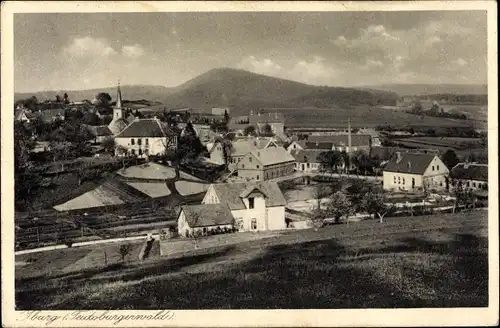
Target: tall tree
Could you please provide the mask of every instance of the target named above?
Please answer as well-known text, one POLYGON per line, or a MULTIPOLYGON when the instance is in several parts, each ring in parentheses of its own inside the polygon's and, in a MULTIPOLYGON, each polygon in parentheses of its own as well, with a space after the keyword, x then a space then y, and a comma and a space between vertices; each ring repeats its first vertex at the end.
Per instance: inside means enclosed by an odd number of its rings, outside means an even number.
POLYGON ((110 95, 108 93, 100 92, 95 97, 93 102, 94 104, 95 105, 99 107, 109 107, 112 99, 110 95))
POLYGON ((59 103, 61 102, 61 98, 60 95, 57 94, 56 97, 56 102, 59 103))
POLYGON ((226 124, 230 122, 229 121, 230 118, 228 113, 226 109, 224 112, 224 120, 226 124))
POLYGON ((331 197, 328 203, 327 208, 327 213, 333 216, 335 220, 335 223, 339 223, 341 218, 344 216, 348 216, 354 214, 354 209, 351 203, 346 195, 340 191, 336 191, 331 197))
POLYGON ((318 155, 318 159, 323 168, 327 171, 337 171, 337 168, 341 165, 343 160, 340 152, 334 150, 332 151, 323 152, 318 155))
POLYGON ((266 123, 262 128, 261 131, 261 135, 264 136, 273 136, 274 134, 270 125, 266 123))
POLYGON ((375 218, 375 214, 377 214, 380 220, 380 223, 383 223, 383 218, 387 213, 389 209, 385 203, 385 196, 381 193, 377 193, 369 192, 364 195, 362 202, 362 207, 367 213, 371 215, 375 218))
POLYGON ((65 104, 69 104, 70 100, 69 102, 69 97, 67 93, 64 93, 63 98, 64 98, 64 102, 65 104))
POLYGON ((256 130, 256 128, 255 127, 250 125, 251 126, 248 126, 244 129, 243 134, 246 136, 255 136, 257 135, 256 130))
POLYGON ((449 170, 450 169, 452 168, 459 163, 459 159, 454 150, 450 149, 449 149, 443 154, 442 159, 442 160, 449 170))

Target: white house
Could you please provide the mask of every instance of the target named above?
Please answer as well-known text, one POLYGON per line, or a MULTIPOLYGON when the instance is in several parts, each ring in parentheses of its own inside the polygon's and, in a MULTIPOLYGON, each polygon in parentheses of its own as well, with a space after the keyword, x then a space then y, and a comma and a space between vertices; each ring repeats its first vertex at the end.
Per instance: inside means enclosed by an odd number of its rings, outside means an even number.
POLYGON ((202 201, 202 204, 227 204, 235 221, 235 227, 239 231, 254 231, 277 230, 286 229, 285 214, 285 209, 286 201, 281 191, 276 182, 262 181, 264 182, 233 183, 217 184, 212 184, 207 191, 202 201))
POLYGON ((425 189, 432 190, 446 190, 448 187, 448 177, 449 171, 445 164, 441 161, 437 155, 433 154, 407 153, 396 152, 394 156, 387 163, 384 168, 383 175, 383 188, 386 190, 399 191, 416 191, 425 189))
POLYGON ((295 167, 296 171, 304 172, 308 173, 315 172, 319 172, 321 168, 321 162, 319 156, 321 153, 325 152, 324 150, 310 149, 303 150, 299 150, 291 153, 295 160, 295 167))
POLYGON ((139 157, 146 157, 149 155, 163 155, 169 149, 175 149, 177 146, 177 136, 175 132, 169 128, 166 124, 162 124, 160 120, 156 118, 150 119, 137 119, 131 123, 124 129, 115 136, 116 155, 125 155, 120 153, 120 149, 126 149, 127 154, 136 155, 139 157))
POLYGON ((484 164, 470 163, 459 163, 451 169, 451 176, 455 183, 459 183, 463 186, 469 189, 476 190, 488 190, 488 165, 484 164))
POLYGON ((233 229, 233 221, 234 219, 227 204, 202 204, 200 205, 188 205, 182 206, 177 221, 177 227, 179 235, 184 237, 188 237, 192 236, 194 232, 205 235, 210 231, 218 230, 221 231, 228 231, 233 229))

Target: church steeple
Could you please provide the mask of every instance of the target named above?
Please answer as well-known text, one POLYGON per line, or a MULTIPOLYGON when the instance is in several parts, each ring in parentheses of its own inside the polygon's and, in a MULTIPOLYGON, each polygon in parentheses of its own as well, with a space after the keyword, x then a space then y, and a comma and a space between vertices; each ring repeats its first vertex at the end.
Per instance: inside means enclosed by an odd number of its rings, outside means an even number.
POLYGON ((122 106, 122 98, 120 86, 120 82, 118 79, 117 95, 116 108, 121 108, 122 106))
POLYGON ((124 113, 122 107, 122 96, 121 94, 120 83, 118 79, 117 93, 117 97, 116 104, 113 110, 113 120, 122 119, 124 115, 124 113))

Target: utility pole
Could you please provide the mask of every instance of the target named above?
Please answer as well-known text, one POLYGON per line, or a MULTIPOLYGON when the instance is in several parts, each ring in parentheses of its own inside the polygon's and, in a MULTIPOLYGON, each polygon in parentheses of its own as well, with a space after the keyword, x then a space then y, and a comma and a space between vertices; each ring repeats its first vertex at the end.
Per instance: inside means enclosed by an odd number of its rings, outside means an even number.
POLYGON ((350 118, 349 116, 348 123, 348 173, 351 168, 351 133, 351 123, 350 118))

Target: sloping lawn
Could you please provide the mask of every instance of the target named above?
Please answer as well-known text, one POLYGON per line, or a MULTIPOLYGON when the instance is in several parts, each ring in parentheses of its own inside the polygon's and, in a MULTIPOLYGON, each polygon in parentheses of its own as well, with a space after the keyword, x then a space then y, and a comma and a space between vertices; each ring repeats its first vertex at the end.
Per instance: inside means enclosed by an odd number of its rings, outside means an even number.
POLYGON ((382 225, 373 219, 347 225, 336 225, 316 230, 287 231, 280 236, 188 252, 175 258, 155 258, 140 264, 132 262, 113 268, 105 267, 70 277, 62 275, 51 277, 44 276, 30 281, 17 280, 16 302, 18 309, 146 309, 169 308, 174 309, 261 308, 357 308, 428 307, 468 307, 487 306, 488 296, 487 227, 486 210, 462 214, 418 217, 389 218, 382 225))

